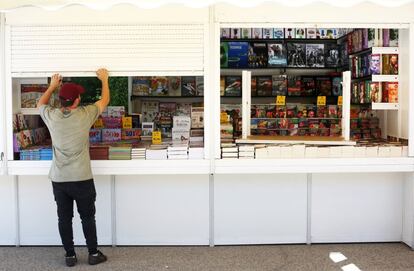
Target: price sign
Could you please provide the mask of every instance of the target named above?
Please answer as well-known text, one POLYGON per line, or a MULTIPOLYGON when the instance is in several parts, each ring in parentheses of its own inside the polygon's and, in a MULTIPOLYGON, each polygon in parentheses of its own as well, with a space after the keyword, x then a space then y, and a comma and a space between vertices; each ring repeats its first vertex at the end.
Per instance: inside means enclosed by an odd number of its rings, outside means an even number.
POLYGON ((159 131, 153 131, 152 134, 152 144, 161 144, 162 142, 161 136, 161 132, 159 131))
POLYGON ((220 117, 220 121, 221 123, 225 123, 229 122, 228 116, 226 112, 221 112, 220 117))
POLYGON ((337 105, 342 105, 343 101, 343 96, 338 96, 338 100, 337 105))
POLYGON ((132 128, 132 117, 122 117, 122 128, 127 129, 128 129, 132 128))
POLYGON ((95 122, 93 126, 95 127, 93 128, 104 128, 103 120, 102 118, 98 118, 95 122))
POLYGON ((277 96, 276 99, 276 105, 283 106, 286 104, 286 96, 277 96))
POLYGON ((318 96, 317 99, 317 105, 320 106, 325 106, 326 104, 326 96, 318 96))

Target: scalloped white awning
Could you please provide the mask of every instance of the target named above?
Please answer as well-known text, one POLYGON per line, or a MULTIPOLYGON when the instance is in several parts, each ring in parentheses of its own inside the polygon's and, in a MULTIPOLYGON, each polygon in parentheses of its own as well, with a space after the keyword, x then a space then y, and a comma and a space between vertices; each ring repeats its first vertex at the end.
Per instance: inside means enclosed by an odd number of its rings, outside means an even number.
POLYGON ((218 3, 225 3, 243 7, 252 7, 267 2, 271 2, 287 6, 303 6, 315 3, 323 3, 340 7, 348 7, 363 3, 371 3, 388 7, 396 7, 411 3, 414 3, 414 0, 0 0, 0 11, 8 11, 22 7, 30 7, 30 6, 43 8, 49 10, 54 10, 73 5, 82 5, 94 9, 108 9, 115 5, 122 4, 131 4, 141 8, 156 8, 168 4, 174 4, 183 5, 196 8, 206 7, 218 3))

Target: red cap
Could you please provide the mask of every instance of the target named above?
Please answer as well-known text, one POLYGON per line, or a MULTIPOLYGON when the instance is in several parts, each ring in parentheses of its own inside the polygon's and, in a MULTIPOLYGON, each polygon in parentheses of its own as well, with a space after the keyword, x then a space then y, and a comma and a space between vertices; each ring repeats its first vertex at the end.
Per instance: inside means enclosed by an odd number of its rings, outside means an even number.
POLYGON ((80 85, 73 83, 64 83, 61 87, 59 93, 59 97, 64 98, 62 99, 73 101, 81 94, 85 92, 85 89, 80 85))

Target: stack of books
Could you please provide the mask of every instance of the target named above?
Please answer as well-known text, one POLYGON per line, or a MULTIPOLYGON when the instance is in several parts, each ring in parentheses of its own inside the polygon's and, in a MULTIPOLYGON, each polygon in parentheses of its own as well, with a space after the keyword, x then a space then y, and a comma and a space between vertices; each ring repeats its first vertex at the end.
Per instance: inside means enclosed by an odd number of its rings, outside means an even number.
POLYGON ((142 146, 133 146, 131 149, 131 159, 134 160, 145 160, 146 148, 142 146))
POLYGON ((229 143, 233 142, 233 125, 228 123, 224 124, 221 124, 220 128, 220 132, 221 142, 225 143, 229 143))
POLYGON ((236 144, 234 143, 223 143, 221 144, 222 150, 222 157, 223 159, 236 158, 237 160, 238 156, 238 148, 236 144))
POLYGON ((90 155, 90 159, 93 160, 108 160, 109 152, 109 147, 104 145, 100 145, 96 144, 98 145, 90 145, 90 150, 89 148, 90 155))
POLYGON ((184 160, 188 159, 188 144, 173 144, 173 145, 168 147, 167 151, 168 159, 177 160, 184 160))
POLYGON ((239 159, 254 159, 255 157, 255 149, 254 145, 240 145, 239 148, 239 159))
POLYGON ((167 146, 162 144, 156 145, 152 144, 149 148, 146 149, 146 160, 167 160, 167 146))
POLYGON ((41 146, 39 147, 31 147, 20 151, 20 160, 52 160, 53 155, 52 154, 52 148, 49 146, 41 146))
POLYGON ((129 145, 120 145, 118 146, 110 146, 109 149, 109 160, 131 160, 131 146, 129 145))

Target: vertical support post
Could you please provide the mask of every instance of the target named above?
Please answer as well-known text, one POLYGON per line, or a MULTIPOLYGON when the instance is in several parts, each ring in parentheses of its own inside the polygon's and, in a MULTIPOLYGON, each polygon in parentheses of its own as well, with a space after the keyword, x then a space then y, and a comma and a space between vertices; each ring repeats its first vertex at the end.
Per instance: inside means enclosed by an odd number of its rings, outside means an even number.
POLYGON ((350 108, 351 86, 351 75, 350 71, 345 71, 347 72, 343 72, 343 84, 342 82, 343 89, 342 120, 342 136, 345 141, 349 141, 350 139, 350 108))
MULTIPOLYGON (((414 74, 414 52, 411 50, 409 50, 409 61, 407 69, 408 79, 409 77, 408 84, 408 90, 409 104, 408 109, 410 113, 408 115, 408 122, 409 128, 408 126, 409 142, 409 156, 414 156, 414 128, 412 111, 414 108, 414 80, 413 82, 414 74)), ((409 26, 409 44, 410 48, 413 48, 414 44, 414 22, 412 22, 409 26)))
POLYGON ((116 247, 117 242, 116 238, 117 234, 116 227, 116 177, 113 175, 110 176, 111 180, 111 225, 111 231, 112 239, 111 244, 112 242, 112 247, 116 247))
POLYGON ((5 107, 6 103, 6 85, 5 63, 6 65, 5 58, 5 46, 6 42, 5 39, 6 35, 5 24, 5 14, 0 12, 0 109, 1 107, 0 116, 0 125, 1 129, 0 140, 0 151, 1 155, 0 174, 7 174, 7 148, 6 139, 7 135, 6 131, 8 131, 6 124, 7 115, 5 107))
POLYGON ((16 247, 20 247, 20 242, 21 244, 20 237, 20 213, 19 194, 19 180, 17 175, 13 176, 14 196, 15 225, 16 232, 15 235, 15 245, 16 247))
POLYGON ((311 245, 312 241, 312 227, 311 229, 312 223, 312 175, 313 174, 309 173, 307 175, 307 226, 306 243, 307 245, 311 245))
POLYGON ((248 136, 250 136, 250 124, 251 97, 251 72, 249 71, 242 71, 242 139, 247 139, 248 136))
POLYGON ((215 224, 214 217, 214 206, 215 208, 214 199, 214 174, 210 174, 209 177, 209 245, 210 247, 214 247, 214 242, 215 244, 214 237, 215 234, 214 229, 215 229, 214 224, 215 224))

